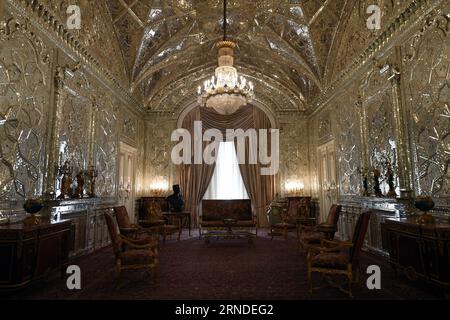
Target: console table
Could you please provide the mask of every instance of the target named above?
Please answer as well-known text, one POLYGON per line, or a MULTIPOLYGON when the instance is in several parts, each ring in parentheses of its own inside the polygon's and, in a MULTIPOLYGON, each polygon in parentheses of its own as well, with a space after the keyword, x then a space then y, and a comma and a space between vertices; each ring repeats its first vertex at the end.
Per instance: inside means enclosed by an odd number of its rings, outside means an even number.
POLYGON ((446 223, 424 224, 417 224, 414 218, 393 218, 387 220, 381 225, 383 236, 383 246, 388 250, 390 257, 390 262, 395 269, 404 272, 411 280, 421 279, 450 291, 450 224, 446 223))
POLYGON ((0 225, 0 289, 7 289, 20 288, 33 281, 40 279, 53 272, 58 271, 68 262, 69 256, 69 251, 73 249, 73 237, 72 224, 70 220, 63 220, 56 222, 42 223, 42 224, 30 227, 26 227, 22 224, 0 225))

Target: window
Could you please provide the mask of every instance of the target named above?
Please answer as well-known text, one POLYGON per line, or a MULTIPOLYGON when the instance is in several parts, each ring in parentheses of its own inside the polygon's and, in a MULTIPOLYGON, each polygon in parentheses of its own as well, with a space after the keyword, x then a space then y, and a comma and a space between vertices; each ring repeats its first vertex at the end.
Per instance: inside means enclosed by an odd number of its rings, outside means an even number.
POLYGON ((247 192, 244 185, 240 171, 235 148, 233 141, 220 142, 215 170, 209 186, 205 194, 204 199, 249 199, 247 192))

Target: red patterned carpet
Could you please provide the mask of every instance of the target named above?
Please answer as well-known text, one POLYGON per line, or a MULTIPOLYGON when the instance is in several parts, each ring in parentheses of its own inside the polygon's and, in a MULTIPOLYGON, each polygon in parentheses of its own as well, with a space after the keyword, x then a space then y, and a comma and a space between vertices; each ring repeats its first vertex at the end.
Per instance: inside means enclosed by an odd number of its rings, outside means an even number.
MULTIPOLYGON (((197 237, 192 237, 179 242, 172 241, 161 245, 160 268, 157 283, 153 284, 145 280, 142 272, 130 272, 126 274, 121 288, 115 289, 112 248, 106 248, 94 254, 79 259, 73 262, 79 265, 82 271, 82 290, 70 291, 66 288, 65 278, 55 278, 9 297, 13 299, 172 299, 283 299, 291 300, 306 299, 348 299, 345 294, 334 288, 323 288, 310 297, 307 291, 305 256, 296 249, 295 239, 276 239, 272 241, 264 237, 257 238, 252 246, 244 240, 213 240, 209 246, 197 237)), ((382 272, 382 290, 368 290, 365 285, 365 276, 361 283, 354 286, 355 299, 440 299, 444 296, 430 288, 417 285, 404 278, 395 276, 388 264, 365 253, 363 265, 374 264, 380 265, 382 272)), ((317 276, 314 281, 319 285, 319 280, 317 276)))

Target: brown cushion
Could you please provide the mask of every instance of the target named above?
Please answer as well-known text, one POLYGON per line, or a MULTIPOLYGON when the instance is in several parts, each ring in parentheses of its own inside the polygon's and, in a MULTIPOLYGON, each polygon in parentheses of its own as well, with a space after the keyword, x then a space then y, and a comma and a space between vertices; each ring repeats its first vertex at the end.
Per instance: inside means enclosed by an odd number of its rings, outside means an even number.
POLYGON ((120 227, 118 228, 129 228, 131 227, 131 223, 125 206, 120 206, 122 207, 115 207, 114 210, 118 226, 120 227))
POLYGON ((340 252, 325 253, 321 253, 315 256, 312 261, 312 266, 315 267, 327 268, 340 269, 346 269, 349 261, 349 257, 348 252, 344 251, 338 251, 340 252))
POLYGON ((242 199, 238 200, 202 200, 202 221, 221 221, 226 218, 230 219, 234 219, 239 221, 252 220, 252 215, 251 200, 247 199, 242 199))
POLYGON ((305 232, 305 233, 301 233, 300 238, 301 241, 307 243, 320 243, 321 240, 326 238, 323 232, 305 232))
POLYGON ((306 226, 302 225, 301 224, 300 229, 302 233, 306 233, 315 232, 317 230, 317 226, 316 225, 312 226, 306 226))
POLYGON ((152 220, 143 220, 139 221, 139 224, 144 227, 152 227, 164 225, 166 222, 165 220, 161 219, 156 219, 152 220))
POLYGON ((290 223, 280 222, 282 223, 277 223, 272 226, 275 228, 286 228, 291 229, 296 228, 296 225, 291 223, 290 223))
POLYGON ((121 254, 121 259, 122 265, 136 265, 149 264, 154 263, 155 257, 156 257, 154 253, 150 250, 144 250, 138 249, 140 250, 132 250, 126 251, 121 254))
POLYGON ((133 240, 133 243, 139 245, 144 245, 151 244, 155 246, 157 246, 159 241, 156 239, 152 237, 145 237, 147 238, 133 240))

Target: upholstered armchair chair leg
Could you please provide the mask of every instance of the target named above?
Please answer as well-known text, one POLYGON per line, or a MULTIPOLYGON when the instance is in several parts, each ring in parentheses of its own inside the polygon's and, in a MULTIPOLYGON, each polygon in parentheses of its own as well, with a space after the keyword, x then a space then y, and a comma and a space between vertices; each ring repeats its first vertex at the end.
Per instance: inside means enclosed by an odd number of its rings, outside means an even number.
POLYGON ((115 288, 118 289, 120 289, 121 279, 121 264, 119 259, 116 263, 115 274, 116 280, 116 284, 115 288))
POLYGON ((360 283, 361 279, 360 275, 361 271, 360 268, 356 268, 356 270, 354 270, 353 275, 353 282, 356 283, 360 283))
POLYGON ((312 274, 309 270, 308 272, 308 286, 309 290, 308 290, 310 295, 312 296, 313 292, 312 279, 312 274))
POLYGON ((311 295, 313 294, 312 277, 312 256, 310 252, 308 250, 307 257, 307 277, 308 281, 309 293, 311 295))
POLYGON ((347 268, 348 282, 348 286, 349 286, 348 290, 349 298, 353 298, 352 290, 353 278, 352 266, 350 263, 347 268))

